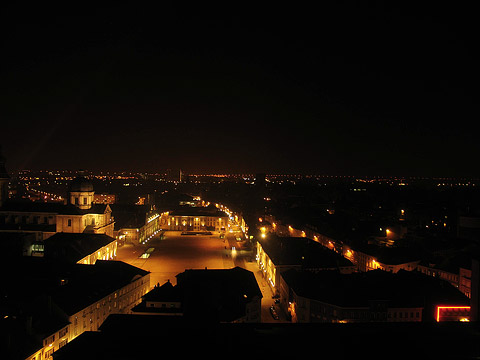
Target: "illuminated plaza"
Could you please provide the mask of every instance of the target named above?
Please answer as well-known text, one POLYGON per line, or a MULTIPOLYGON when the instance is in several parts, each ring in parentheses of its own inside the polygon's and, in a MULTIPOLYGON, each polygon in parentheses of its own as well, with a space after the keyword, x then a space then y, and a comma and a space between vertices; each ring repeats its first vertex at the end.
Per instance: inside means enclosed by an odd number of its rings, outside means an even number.
POLYGON ((152 286, 158 283, 162 284, 169 280, 175 284, 176 280, 175 276, 187 269, 201 269, 206 267, 210 269, 226 269, 234 267, 234 262, 232 258, 232 251, 228 244, 228 239, 220 239, 218 233, 214 235, 181 235, 181 231, 166 231, 162 240, 160 240, 160 232, 145 244, 134 245, 128 244, 118 249, 117 255, 117 259, 151 272, 151 282, 152 286), (141 256, 150 248, 154 249, 147 258, 141 256))
POLYGON ((162 285, 169 280, 172 284, 176 284, 176 275, 183 272, 187 269, 230 269, 236 266, 240 266, 254 273, 263 295, 261 322, 272 322, 285 321, 284 314, 279 314, 281 319, 275 320, 270 313, 270 307, 274 304, 273 293, 271 287, 267 283, 250 252, 238 248, 240 244, 236 242, 237 233, 227 233, 223 240, 217 232, 212 235, 181 235, 181 231, 166 231, 162 240, 159 233, 146 243, 137 245, 128 244, 117 249, 117 259, 150 272, 150 282, 152 287, 158 284, 162 285))

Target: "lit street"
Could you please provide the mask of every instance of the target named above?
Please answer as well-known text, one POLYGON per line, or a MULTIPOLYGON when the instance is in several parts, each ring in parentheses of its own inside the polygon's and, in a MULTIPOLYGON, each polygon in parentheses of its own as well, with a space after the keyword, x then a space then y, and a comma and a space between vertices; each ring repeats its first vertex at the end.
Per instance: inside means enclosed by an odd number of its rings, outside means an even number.
POLYGON ((269 310, 270 306, 274 305, 274 299, 272 298, 273 294, 271 289, 266 280, 263 278, 261 270, 258 268, 255 262, 246 263, 246 269, 254 273, 263 296, 262 301, 262 311, 261 318, 263 323, 270 323, 287 322, 285 315, 280 309, 279 306, 275 306, 280 319, 275 320, 272 316, 269 310))

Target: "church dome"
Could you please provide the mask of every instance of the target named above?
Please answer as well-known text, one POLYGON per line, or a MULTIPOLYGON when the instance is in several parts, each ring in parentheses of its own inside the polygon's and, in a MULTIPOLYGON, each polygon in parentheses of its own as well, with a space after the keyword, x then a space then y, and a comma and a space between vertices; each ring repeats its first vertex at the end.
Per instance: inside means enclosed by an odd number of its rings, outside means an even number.
POLYGON ((81 176, 78 176, 71 182, 70 187, 70 192, 90 192, 94 191, 92 182, 83 176, 79 175, 81 176))

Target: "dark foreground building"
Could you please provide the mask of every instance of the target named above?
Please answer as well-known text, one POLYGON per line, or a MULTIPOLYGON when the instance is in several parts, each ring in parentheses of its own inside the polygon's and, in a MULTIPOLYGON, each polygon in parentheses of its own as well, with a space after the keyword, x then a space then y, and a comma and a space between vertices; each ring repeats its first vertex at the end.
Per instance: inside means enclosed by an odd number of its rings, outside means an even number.
POLYGON ((470 316, 470 300, 449 283, 443 280, 431 277, 418 272, 401 270, 397 273, 391 273, 379 269, 361 273, 344 274, 334 271, 323 271, 316 273, 291 269, 281 273, 280 292, 280 303, 285 312, 290 316, 293 322, 322 322, 327 323, 376 322, 419 322, 468 320, 470 316), (437 308, 441 306, 441 315, 437 308))
POLYGON ((357 359, 362 357, 392 359, 470 359, 480 355, 480 337, 477 324, 471 323, 411 323, 333 324, 208 324, 201 322, 188 322, 181 318, 175 317, 136 315, 111 315, 102 325, 99 332, 86 332, 54 354, 54 360, 99 359, 152 359, 163 358, 167 353, 177 358, 191 358, 226 359, 231 358, 254 359, 300 359, 308 357, 327 359, 357 359))
POLYGON ((85 331, 95 331, 110 314, 129 312, 132 306, 136 305, 149 288, 149 272, 119 261, 107 261, 97 260, 95 265, 72 264, 33 257, 23 257, 8 265, 0 264, 0 269, 3 276, 0 288, 0 343, 2 347, 1 359, 36 360, 49 360, 53 353, 77 338, 85 331))
POLYGON ((214 322, 233 322, 237 323, 248 322, 261 322, 261 304, 262 294, 253 273, 240 267, 229 269, 216 269, 188 270, 177 275, 177 285, 173 286, 170 282, 157 286, 142 297, 142 303, 133 308, 133 312, 137 313, 168 316, 181 316, 189 321, 214 322))

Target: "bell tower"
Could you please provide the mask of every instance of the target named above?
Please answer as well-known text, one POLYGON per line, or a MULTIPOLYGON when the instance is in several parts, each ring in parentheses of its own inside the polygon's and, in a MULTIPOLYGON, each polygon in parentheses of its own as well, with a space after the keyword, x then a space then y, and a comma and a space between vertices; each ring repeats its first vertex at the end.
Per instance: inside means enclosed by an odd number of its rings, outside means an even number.
POLYGON ((1 144, 0 146, 0 208, 7 201, 8 197, 8 186, 10 177, 9 176, 6 170, 5 165, 6 160, 2 153, 1 144))

